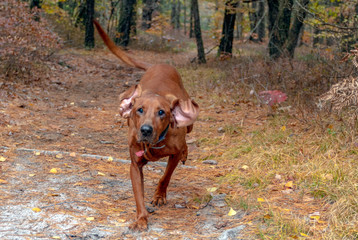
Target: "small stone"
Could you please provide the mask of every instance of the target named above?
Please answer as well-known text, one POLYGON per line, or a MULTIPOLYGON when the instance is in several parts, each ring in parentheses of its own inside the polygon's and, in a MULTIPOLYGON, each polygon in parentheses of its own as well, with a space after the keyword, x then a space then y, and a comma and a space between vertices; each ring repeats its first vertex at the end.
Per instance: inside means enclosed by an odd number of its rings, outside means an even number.
POLYGON ((181 209, 186 208, 180 204, 175 204, 174 207, 178 209, 181 209))
POLYGON ((205 164, 212 165, 216 165, 219 163, 215 160, 205 160, 201 163, 205 164))
POLYGON ((218 133, 225 133, 225 129, 223 127, 219 127, 217 130, 218 133))

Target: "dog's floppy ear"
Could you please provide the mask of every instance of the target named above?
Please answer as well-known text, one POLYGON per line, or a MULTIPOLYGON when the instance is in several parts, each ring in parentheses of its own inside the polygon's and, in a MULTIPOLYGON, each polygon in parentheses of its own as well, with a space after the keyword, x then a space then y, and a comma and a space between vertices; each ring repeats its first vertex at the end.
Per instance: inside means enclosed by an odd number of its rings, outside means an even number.
POLYGON ((194 101, 190 99, 185 100, 179 99, 172 95, 168 96, 167 97, 171 103, 171 112, 173 117, 174 125, 178 127, 183 127, 188 126, 193 124, 198 116, 199 112, 199 108, 198 104, 194 101))
POLYGON ((125 118, 129 118, 133 105, 133 99, 134 99, 141 96, 142 90, 140 86, 141 85, 137 85, 130 87, 127 91, 123 92, 119 97, 120 105, 119 112, 121 116, 125 118))

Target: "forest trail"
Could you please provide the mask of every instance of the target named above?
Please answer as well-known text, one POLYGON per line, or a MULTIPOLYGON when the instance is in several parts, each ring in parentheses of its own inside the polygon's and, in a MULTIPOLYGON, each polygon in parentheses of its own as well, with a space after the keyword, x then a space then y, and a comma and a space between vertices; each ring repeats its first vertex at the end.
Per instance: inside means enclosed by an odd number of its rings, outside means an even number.
MULTIPOLYGON (((194 132, 188 136, 189 154, 187 165, 178 167, 172 179, 168 194, 168 205, 160 207, 151 207, 149 203, 158 181, 164 170, 164 163, 150 164, 145 168, 145 177, 146 203, 151 213, 149 220, 149 231, 141 233, 135 233, 128 230, 128 225, 135 219, 135 206, 129 176, 129 163, 120 159, 129 160, 126 122, 117 115, 119 94, 139 80, 143 72, 120 64, 118 60, 106 51, 83 52, 67 50, 58 56, 58 62, 51 65, 51 75, 47 76, 46 84, 25 89, 11 100, 4 102, 0 113, 2 118, 3 133, 1 137, 0 152, 4 159, 1 166, 0 199, 0 239, 241 239, 250 239, 246 223, 250 220, 245 212, 237 211, 235 215, 227 216, 230 209, 225 199, 227 194, 215 191, 216 182, 214 178, 225 174, 229 170, 225 166, 205 164, 198 160, 200 155, 209 149, 200 150, 197 140, 213 123, 201 117, 194 126, 194 132)), ((205 116, 215 114, 217 110, 201 106, 205 116)), ((160 59, 171 63, 171 60, 160 56, 148 56, 149 61, 160 59)))

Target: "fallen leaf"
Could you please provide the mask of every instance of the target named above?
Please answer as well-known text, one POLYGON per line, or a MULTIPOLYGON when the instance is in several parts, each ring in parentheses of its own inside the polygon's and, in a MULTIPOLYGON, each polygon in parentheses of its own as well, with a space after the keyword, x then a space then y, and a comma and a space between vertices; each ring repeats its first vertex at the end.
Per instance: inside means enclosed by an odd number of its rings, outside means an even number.
POLYGON ((241 169, 246 170, 249 168, 247 165, 243 165, 241 168, 241 169))
POLYGON ((103 172, 98 172, 98 175, 103 176, 107 175, 103 173, 101 173, 103 172))
POLYGON ((74 186, 80 186, 84 183, 78 182, 73 185, 74 186))
POLYGON ((52 239, 61 239, 61 237, 59 236, 53 236, 52 239))
POLYGON ((303 233, 300 233, 300 235, 304 237, 308 237, 309 236, 303 233))
POLYGON ((94 217, 87 217, 86 220, 91 221, 95 220, 94 219, 94 217))
POLYGON ((263 217, 264 219, 268 219, 267 220, 272 218, 273 217, 269 214, 265 214, 263 217))
POLYGON ((257 201, 260 202, 264 202, 266 201, 262 198, 257 198, 257 201))
POLYGON ((57 154, 56 157, 58 159, 62 159, 63 157, 63 155, 61 154, 57 154))
POLYGON ((6 158, 2 156, 0 156, 0 162, 2 162, 6 161, 6 158))
POLYGON ((8 182, 6 180, 0 179, 0 184, 6 184, 8 182))
POLYGON ((29 177, 31 177, 35 176, 35 174, 29 174, 29 177))
POLYGON ((228 216, 233 216, 237 214, 237 213, 234 209, 230 208, 230 212, 229 210, 228 216))
POLYGON ((41 155, 41 152, 36 152, 33 154, 37 156, 41 155))
POLYGON ((76 157, 76 153, 75 152, 71 152, 70 155, 72 157, 76 157))
POLYGON ((281 129, 281 131, 286 131, 286 126, 282 126, 281 129))
POLYGON ((317 215, 314 215, 310 216, 311 219, 316 220, 318 221, 320 218, 321 217, 317 215))
POLYGON ((52 168, 50 171, 50 173, 56 174, 57 172, 58 174, 58 169, 56 168, 52 168))
POLYGON ((111 161, 109 162, 113 161, 113 158, 112 157, 108 157, 108 161, 111 161))
POLYGON ((41 209, 37 207, 33 208, 32 207, 32 211, 37 212, 41 212, 41 209))
POLYGON ((211 188, 207 188, 207 191, 210 192, 215 192, 217 189, 217 187, 213 187, 211 188))
POLYGON ((290 181, 286 183, 285 186, 285 187, 289 188, 293 188, 293 181, 290 181))

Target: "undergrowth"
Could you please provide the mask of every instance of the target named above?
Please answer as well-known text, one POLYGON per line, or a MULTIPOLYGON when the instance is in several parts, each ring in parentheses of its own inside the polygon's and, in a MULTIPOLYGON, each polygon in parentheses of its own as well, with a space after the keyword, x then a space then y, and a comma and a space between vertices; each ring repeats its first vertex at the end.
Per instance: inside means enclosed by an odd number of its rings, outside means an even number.
POLYGON ((263 239, 293 239, 301 237, 309 237, 313 239, 358 239, 358 148, 357 139, 352 137, 351 129, 342 121, 316 109, 317 96, 327 91, 329 86, 343 78, 350 67, 342 63, 342 69, 338 71, 338 67, 331 68, 335 62, 318 56, 313 60, 312 52, 306 58, 301 51, 299 60, 282 60, 278 63, 268 62, 261 54, 249 56, 242 50, 241 57, 224 62, 214 60, 205 66, 183 66, 180 70, 186 86, 205 111, 201 115, 199 121, 212 123, 205 138, 198 139, 197 143, 203 151, 202 159, 215 159, 221 164, 229 169, 227 173, 215 179, 223 189, 229 189, 228 199, 231 205, 254 214, 257 237, 263 239), (290 110, 270 112, 267 107, 262 105, 256 93, 262 90, 277 90, 285 91, 289 100, 279 107, 291 106, 290 110), (259 116, 249 123, 250 114, 242 111, 248 111, 259 116), (206 110, 211 112, 215 115, 206 114, 206 110), (266 199, 258 203, 257 199, 266 199), (235 115, 236 112, 244 116, 235 115))

